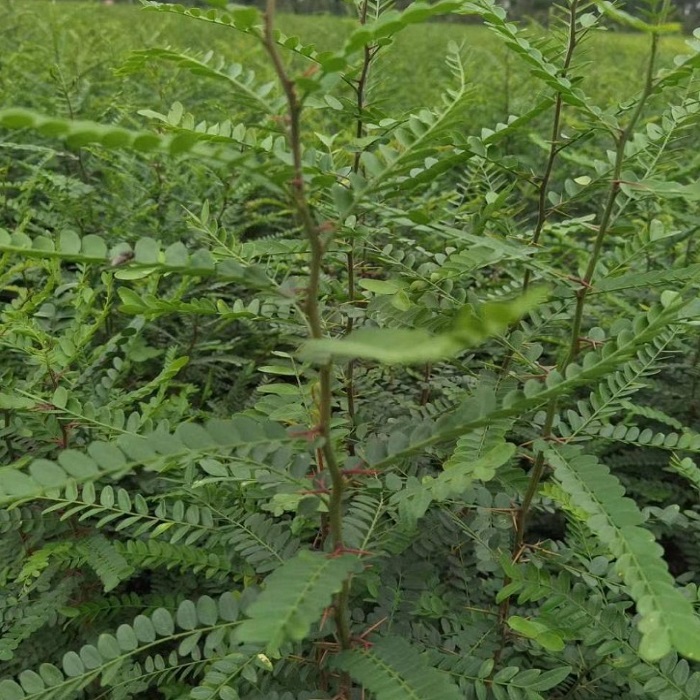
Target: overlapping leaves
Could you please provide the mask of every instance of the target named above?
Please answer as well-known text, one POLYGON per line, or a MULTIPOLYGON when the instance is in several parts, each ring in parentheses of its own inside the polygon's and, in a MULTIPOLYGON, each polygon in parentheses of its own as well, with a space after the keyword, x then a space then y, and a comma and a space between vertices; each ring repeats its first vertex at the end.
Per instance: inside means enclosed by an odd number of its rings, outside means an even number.
POLYGON ((636 604, 640 616, 639 627, 642 634, 640 652, 645 659, 658 660, 674 649, 691 659, 700 659, 700 618, 695 612, 692 604, 675 585, 664 559, 662 547, 656 543, 651 532, 643 528, 644 516, 634 501, 624 495, 624 489, 610 471, 593 456, 583 454, 575 447, 555 448, 546 448, 546 458, 554 468, 555 477, 570 496, 574 504, 588 514, 587 525, 605 544, 616 558, 618 571, 636 604))

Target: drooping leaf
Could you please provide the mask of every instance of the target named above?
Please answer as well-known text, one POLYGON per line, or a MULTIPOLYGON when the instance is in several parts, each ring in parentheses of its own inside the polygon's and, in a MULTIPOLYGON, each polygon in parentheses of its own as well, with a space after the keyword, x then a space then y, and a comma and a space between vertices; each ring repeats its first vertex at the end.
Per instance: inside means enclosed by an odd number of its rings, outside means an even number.
POLYGON ((325 362, 331 357, 350 359, 365 359, 387 364, 412 364, 438 361, 453 357, 468 348, 479 345, 489 338, 504 332, 509 326, 543 301, 546 295, 543 289, 534 289, 521 297, 508 301, 487 302, 476 308, 465 306, 458 315, 451 330, 445 333, 433 334, 423 329, 361 329, 342 339, 317 339, 308 341, 301 347, 300 356, 309 361, 325 362))
POLYGON ((360 329, 344 339, 324 339, 308 341, 302 348, 300 354, 302 359, 319 362, 325 362, 329 356, 345 359, 366 359, 388 364, 411 364, 431 362, 455 356, 467 347, 452 334, 433 335, 426 330, 392 329, 360 329))
POLYGON ((677 22, 651 23, 646 22, 635 16, 621 9, 616 5, 608 0, 594 0, 594 4, 599 8, 601 12, 610 17, 617 22, 638 31, 648 33, 663 34, 676 33, 682 30, 682 24, 677 22))
MULTIPOLYGON (((10 129, 32 129, 43 135, 47 135, 66 139, 74 147, 96 144, 109 149, 127 149, 139 152, 159 152, 170 153, 188 151, 204 156, 231 162, 242 158, 230 149, 217 148, 201 143, 201 139, 194 138, 185 143, 180 135, 160 135, 152 132, 140 131, 132 131, 124 128, 87 121, 75 121, 48 116, 28 109, 10 108, 0 111, 0 127, 10 129)), ((70 253, 70 245, 64 252, 70 253)))

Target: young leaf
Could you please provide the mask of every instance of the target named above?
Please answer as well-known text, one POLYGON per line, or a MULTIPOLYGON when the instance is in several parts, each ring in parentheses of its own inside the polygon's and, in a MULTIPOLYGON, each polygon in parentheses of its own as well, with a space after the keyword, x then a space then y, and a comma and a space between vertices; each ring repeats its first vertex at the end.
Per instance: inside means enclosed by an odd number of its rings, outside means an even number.
POLYGON ((341 653, 333 662, 337 668, 350 674, 352 678, 370 691, 377 700, 459 700, 464 697, 462 693, 447 674, 430 666, 426 658, 422 655, 404 639, 399 637, 384 637, 367 649, 355 649, 341 653))
POLYGON ((307 341, 301 349, 300 354, 302 359, 323 363, 331 356, 337 358, 371 360, 386 364, 413 364, 431 362, 456 356, 467 346, 452 334, 431 335, 428 331, 417 329, 361 329, 342 339, 323 339, 307 341))
POLYGON ((246 611, 249 617, 237 629, 237 638, 244 642, 266 643, 271 652, 276 652, 286 640, 298 641, 305 638, 308 634, 312 624, 320 618, 325 608, 330 605, 333 595, 338 592, 349 575, 361 569, 361 565, 356 556, 345 555, 336 557, 303 550, 276 569, 265 581, 265 589, 246 611))

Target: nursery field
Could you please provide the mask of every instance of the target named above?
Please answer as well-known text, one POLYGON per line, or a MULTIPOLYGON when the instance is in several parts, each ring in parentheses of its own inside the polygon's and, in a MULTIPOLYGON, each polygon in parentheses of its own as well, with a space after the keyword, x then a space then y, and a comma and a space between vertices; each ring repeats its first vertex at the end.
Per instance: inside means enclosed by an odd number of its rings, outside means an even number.
POLYGON ((356 0, 345 17, 291 15, 213 1, 208 8, 32 0, 0 0, 0 700, 699 700, 700 687, 700 33, 680 35, 668 3, 649 1, 637 17, 610 3, 571 0, 552 10, 550 27, 515 23, 491 0, 413 3, 399 13, 387 3, 356 0))
MULTIPOLYGON (((201 102, 210 86, 176 77, 178 73, 159 67, 137 81, 116 80, 112 73, 132 50, 169 46, 180 50, 213 51, 230 61, 243 64, 270 78, 272 72, 259 46, 248 36, 231 36, 225 27, 194 24, 183 17, 151 14, 134 5, 103 6, 98 3, 1 0, 3 71, 0 75, 3 103, 49 109, 62 104, 62 82, 81 95, 72 109, 79 118, 94 118, 110 108, 117 109, 124 118, 136 118, 128 109, 164 107, 190 96, 201 102)), ((449 76, 444 63, 446 45, 452 40, 464 46, 468 81, 476 88, 471 107, 484 119, 497 120, 541 87, 529 80, 527 70, 517 63, 495 36, 479 26, 439 23, 409 27, 380 58, 383 69, 373 88, 378 102, 388 101, 392 109, 403 110, 419 108, 432 102, 442 91, 449 76)), ((629 78, 641 75, 646 48, 643 35, 609 31, 594 35, 582 48, 582 61, 589 60, 595 69, 584 73, 584 81, 592 96, 601 104, 612 104, 635 89, 629 78)), ((353 19, 330 16, 280 15, 277 26, 289 36, 297 36, 321 50, 330 50, 342 43, 355 24, 353 19)), ((684 50, 683 37, 666 37, 660 51, 662 65, 684 50)), ((213 100, 223 107, 221 94, 203 100, 213 100)))

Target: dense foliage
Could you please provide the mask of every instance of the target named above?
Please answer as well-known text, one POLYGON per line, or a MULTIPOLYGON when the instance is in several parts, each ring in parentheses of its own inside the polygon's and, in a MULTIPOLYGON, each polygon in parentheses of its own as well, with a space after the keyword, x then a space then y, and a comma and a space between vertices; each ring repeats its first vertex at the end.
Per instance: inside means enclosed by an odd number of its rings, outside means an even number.
POLYGON ((387 4, 358 0, 356 20, 276 17, 275 6, 196 9, 144 1, 145 10, 4 1, 2 8, 0 167, 4 176, 0 214, 0 457, 0 699, 143 698, 214 700, 373 698, 377 700, 700 698, 700 552, 699 305, 700 34, 679 38, 666 2, 647 4, 636 17, 607 2, 572 1, 554 11, 550 32, 517 26, 491 1, 441 0, 396 11, 387 4), (470 15, 485 26, 465 28, 429 20, 470 15), (601 21, 638 32, 609 40, 601 21))

